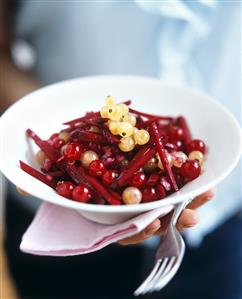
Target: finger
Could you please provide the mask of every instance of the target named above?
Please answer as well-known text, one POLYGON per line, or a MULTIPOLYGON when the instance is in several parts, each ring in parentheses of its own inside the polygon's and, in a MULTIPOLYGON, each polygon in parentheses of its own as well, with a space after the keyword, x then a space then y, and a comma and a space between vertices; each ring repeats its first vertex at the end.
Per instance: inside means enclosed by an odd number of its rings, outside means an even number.
POLYGON ((200 195, 193 200, 188 206, 189 209, 196 209, 203 205, 207 202, 213 198, 214 198, 216 191, 215 189, 212 189, 200 195))
MULTIPOLYGON (((184 209, 184 210, 179 218, 176 226, 178 230, 182 230, 182 229, 195 226, 199 221, 199 218, 197 212, 194 210, 188 209, 184 209)), ((173 211, 171 212, 161 219, 161 224, 160 229, 154 234, 158 235, 162 235, 166 234, 169 223, 170 224, 173 213, 173 211)))
POLYGON ((136 235, 126 238, 117 242, 118 244, 123 245, 127 245, 136 244, 144 241, 152 236, 160 227, 160 220, 158 219, 156 219, 141 232, 136 235))
POLYGON ((199 221, 199 219, 197 211, 190 209, 185 209, 178 220, 178 221, 176 226, 179 231, 183 230, 183 229, 192 227, 196 225, 199 221))
POLYGON ((19 194, 26 196, 29 196, 30 194, 18 187, 16 187, 17 190, 19 194))

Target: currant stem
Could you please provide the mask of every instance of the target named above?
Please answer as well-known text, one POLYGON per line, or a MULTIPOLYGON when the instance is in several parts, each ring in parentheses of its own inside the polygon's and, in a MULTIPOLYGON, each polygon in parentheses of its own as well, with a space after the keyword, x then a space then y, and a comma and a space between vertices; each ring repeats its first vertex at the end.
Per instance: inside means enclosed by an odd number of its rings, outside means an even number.
POLYGON ((129 107, 129 112, 133 113, 137 115, 142 116, 153 119, 155 118, 159 120, 165 120, 172 121, 173 119, 172 117, 166 116, 153 115, 153 114, 146 113, 130 108, 129 107))

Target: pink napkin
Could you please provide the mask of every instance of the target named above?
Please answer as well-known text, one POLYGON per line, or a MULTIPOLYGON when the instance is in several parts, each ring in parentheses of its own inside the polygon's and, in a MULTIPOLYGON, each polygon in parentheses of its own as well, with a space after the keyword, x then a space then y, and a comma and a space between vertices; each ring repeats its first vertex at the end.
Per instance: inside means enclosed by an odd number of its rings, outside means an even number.
POLYGON ((20 248, 23 252, 39 255, 58 256, 67 256, 84 254, 99 250, 111 243, 136 234, 141 231, 155 219, 164 213, 164 209, 160 208, 145 213, 123 223, 114 225, 105 225, 96 223, 83 217, 74 210, 47 203, 43 203, 36 215, 33 221, 23 236, 20 248))

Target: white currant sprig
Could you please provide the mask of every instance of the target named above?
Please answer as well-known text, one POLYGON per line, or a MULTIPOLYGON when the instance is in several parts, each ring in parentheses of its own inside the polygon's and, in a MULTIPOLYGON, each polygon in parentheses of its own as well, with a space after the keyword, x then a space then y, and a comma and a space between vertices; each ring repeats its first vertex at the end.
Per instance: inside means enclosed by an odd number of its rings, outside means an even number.
POLYGON ((102 118, 108 118, 108 127, 110 131, 113 135, 119 135, 122 137, 119 144, 120 151, 128 152, 134 149, 135 145, 144 145, 149 141, 150 137, 149 132, 144 129, 139 129, 135 127, 136 123, 136 117, 129 113, 129 109, 127 105, 123 104, 117 104, 112 96, 108 96, 105 101, 105 106, 101 109, 100 113, 102 118))

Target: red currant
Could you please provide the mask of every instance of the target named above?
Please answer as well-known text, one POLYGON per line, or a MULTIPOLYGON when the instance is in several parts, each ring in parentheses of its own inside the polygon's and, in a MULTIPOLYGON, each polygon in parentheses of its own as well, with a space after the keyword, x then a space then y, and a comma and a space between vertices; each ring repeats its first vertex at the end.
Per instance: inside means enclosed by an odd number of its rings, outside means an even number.
POLYGON ((201 173, 201 168, 200 163, 196 160, 187 160, 181 167, 180 169, 181 175, 185 178, 189 180, 193 180, 198 177, 201 173))
POLYGON ((81 146, 76 143, 70 143, 66 145, 63 151, 63 154, 66 159, 70 162, 76 162, 74 161, 79 160, 81 155, 84 151, 84 150, 81 146))
POLYGON ((182 149, 183 147, 182 141, 178 140, 177 142, 176 140, 175 146, 177 149, 176 150, 178 151, 182 149))
POLYGON ((203 153, 204 155, 206 152, 206 147, 205 143, 201 140, 197 139, 192 140, 189 144, 188 142, 187 147, 188 153, 189 153, 193 151, 199 151, 203 153))
POLYGON ((60 149, 65 143, 65 141, 64 140, 59 138, 55 138, 53 141, 53 147, 57 149, 60 149))
POLYGON ((150 186, 149 186, 145 188, 144 189, 142 192, 142 202, 150 202, 155 201, 158 197, 159 196, 157 192, 156 193, 156 189, 150 186))
POLYGON ((173 128, 172 126, 169 130, 169 133, 168 133, 171 140, 182 140, 184 136, 183 129, 179 127, 175 126, 173 128))
POLYGON ((80 186, 76 186, 72 192, 72 197, 74 201, 76 201, 86 203, 91 199, 91 193, 89 189, 84 185, 78 185, 80 186))
POLYGON ((149 177, 147 181, 147 185, 150 186, 155 186, 159 180, 160 178, 160 174, 158 173, 152 173, 149 177))
POLYGON ((102 161, 100 160, 96 160, 92 161, 88 167, 90 174, 94 176, 102 176, 106 171, 106 169, 102 161))
POLYGON ((71 198, 72 196, 72 192, 75 186, 72 182, 66 181, 60 181, 62 182, 58 182, 56 188, 57 193, 62 196, 67 198, 71 198))
POLYGON ((161 199, 165 197, 166 196, 166 192, 164 187, 160 182, 156 187, 156 191, 158 195, 159 199, 161 199))
POLYGON ((143 188, 146 184, 147 180, 146 176, 143 172, 139 172, 137 173, 133 176, 129 182, 129 185, 135 187, 139 188, 143 188))
POLYGON ((118 172, 113 170, 107 170, 102 177, 102 180, 105 185, 111 185, 114 181, 116 177, 117 179, 118 173, 118 172))
POLYGON ((172 142, 168 142, 165 144, 165 148, 169 151, 169 150, 174 151, 179 151, 181 150, 183 146, 182 145, 182 141, 179 140, 175 141, 173 140, 172 142))

